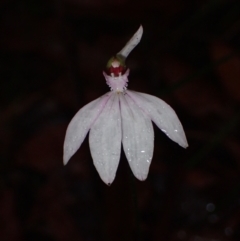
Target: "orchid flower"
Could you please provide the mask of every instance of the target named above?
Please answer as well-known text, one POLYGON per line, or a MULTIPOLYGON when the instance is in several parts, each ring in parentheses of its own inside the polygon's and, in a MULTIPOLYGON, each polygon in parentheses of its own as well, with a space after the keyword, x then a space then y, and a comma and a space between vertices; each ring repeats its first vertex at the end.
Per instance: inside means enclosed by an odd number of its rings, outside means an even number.
POLYGON ((80 147, 86 136, 90 130, 89 137, 90 150, 93 162, 102 180, 108 185, 112 183, 115 177, 120 158, 121 147, 122 142, 125 154, 131 169, 136 178, 142 181, 146 180, 153 155, 154 143, 154 134, 152 121, 171 139, 186 149, 188 145, 183 128, 176 114, 172 108, 162 100, 154 96, 134 91, 127 90, 129 70, 126 68, 125 61, 129 54, 140 41, 142 36, 143 30, 142 25, 138 30, 120 52, 109 60, 107 64, 107 73, 103 72, 106 82, 110 86, 111 91, 81 108, 73 118, 67 128, 64 145, 64 156, 63 161, 65 165, 80 147))

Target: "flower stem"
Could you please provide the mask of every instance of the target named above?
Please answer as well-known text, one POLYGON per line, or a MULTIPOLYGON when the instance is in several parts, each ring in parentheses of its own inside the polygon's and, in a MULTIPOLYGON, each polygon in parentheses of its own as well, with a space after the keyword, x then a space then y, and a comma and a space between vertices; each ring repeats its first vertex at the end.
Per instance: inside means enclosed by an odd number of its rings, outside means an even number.
POLYGON ((133 174, 129 171, 131 190, 131 195, 133 208, 133 212, 135 224, 135 228, 134 232, 135 240, 140 241, 141 239, 140 219, 140 216, 138 206, 138 200, 137 189, 136 180, 133 174))

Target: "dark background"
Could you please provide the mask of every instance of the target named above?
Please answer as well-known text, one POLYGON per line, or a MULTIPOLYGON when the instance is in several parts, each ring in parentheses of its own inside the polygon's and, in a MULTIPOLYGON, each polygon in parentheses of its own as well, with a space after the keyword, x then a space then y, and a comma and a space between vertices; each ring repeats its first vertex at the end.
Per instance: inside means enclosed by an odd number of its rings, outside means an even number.
POLYGON ((228 0, 150 0, 146 1, 128 0, 17 0, 1 0, 0 5, 0 171, 0 241, 40 241, 119 240, 208 241, 240 240, 240 135, 239 126, 240 112, 239 108, 240 94, 240 1, 228 0), (62 164, 62 149, 66 128, 71 119, 80 108, 109 90, 102 75, 102 71, 110 57, 118 52, 138 28, 141 23, 144 29, 142 41, 129 57, 127 63, 131 70, 129 88, 160 97, 175 109, 184 127, 190 147, 185 150, 167 138, 160 130, 155 127, 155 144, 154 155, 148 178, 145 182, 141 182, 133 177, 123 152, 115 181, 109 188, 101 180, 93 165, 87 139, 65 168, 62 164))

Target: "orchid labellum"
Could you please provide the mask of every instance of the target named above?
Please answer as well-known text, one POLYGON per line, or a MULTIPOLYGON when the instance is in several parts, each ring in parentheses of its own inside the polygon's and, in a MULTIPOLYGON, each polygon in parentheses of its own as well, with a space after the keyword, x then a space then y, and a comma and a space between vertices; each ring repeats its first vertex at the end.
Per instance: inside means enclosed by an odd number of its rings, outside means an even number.
POLYGON ((128 55, 139 42, 142 36, 143 30, 142 25, 138 30, 120 52, 109 60, 107 64, 107 73, 103 72, 106 82, 110 86, 111 91, 81 108, 73 118, 67 128, 64 145, 64 164, 67 164, 69 160, 80 147, 88 132, 89 132, 89 139, 90 149, 94 164, 102 180, 108 185, 112 183, 115 177, 120 158, 121 147, 122 142, 125 154, 131 169, 136 178, 142 181, 146 180, 153 155, 154 143, 154 134, 152 121, 171 139, 186 149, 188 145, 183 128, 176 114, 172 108, 162 100, 154 96, 138 92, 127 90, 129 70, 126 68, 125 61, 128 55))

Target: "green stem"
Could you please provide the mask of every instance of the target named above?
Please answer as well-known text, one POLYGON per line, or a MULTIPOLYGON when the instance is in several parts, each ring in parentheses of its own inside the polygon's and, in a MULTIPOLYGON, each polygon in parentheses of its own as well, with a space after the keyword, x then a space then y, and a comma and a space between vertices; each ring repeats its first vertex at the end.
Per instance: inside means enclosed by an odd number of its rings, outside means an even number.
POLYGON ((133 212, 135 219, 135 230, 136 240, 139 241, 141 240, 140 220, 140 218, 138 206, 138 199, 137 190, 136 181, 134 176, 130 171, 130 180, 131 190, 132 198, 133 212))

